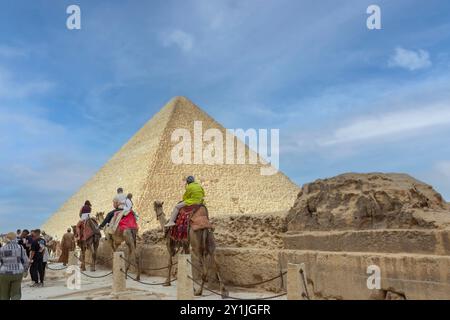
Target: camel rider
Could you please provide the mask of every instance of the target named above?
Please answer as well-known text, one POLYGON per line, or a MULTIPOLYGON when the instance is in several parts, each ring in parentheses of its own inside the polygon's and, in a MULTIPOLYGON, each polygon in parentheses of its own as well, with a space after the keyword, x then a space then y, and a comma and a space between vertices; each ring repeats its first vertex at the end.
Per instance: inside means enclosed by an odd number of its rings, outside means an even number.
POLYGON ((113 204, 114 210, 108 213, 106 217, 99 227, 100 229, 104 228, 105 225, 111 221, 117 211, 120 211, 124 209, 125 201, 126 201, 126 197, 124 193, 122 188, 118 188, 117 190, 117 194, 114 198, 113 200, 113 204))
MULTIPOLYGON (((76 226, 77 230, 77 234, 80 240, 82 238, 86 226, 86 222, 89 218, 92 210, 92 206, 89 200, 86 200, 83 206, 80 210, 79 214, 80 220, 77 224, 76 226)), ((45 241, 49 241, 48 237, 45 241)), ((45 238, 45 234, 43 233, 44 238, 45 238)))
MULTIPOLYGON (((119 225, 120 222, 122 218, 126 216, 130 213, 132 212, 134 215, 137 222, 137 216, 133 209, 133 205, 132 198, 133 196, 130 192, 126 197, 122 212, 119 212, 114 220, 115 221, 110 222, 111 228, 109 231, 110 233, 114 233, 119 225)), ((105 231, 108 232, 108 231, 109 230, 105 231)))
POLYGON ((171 227, 175 225, 175 222, 179 212, 179 210, 185 206, 189 206, 197 204, 204 204, 204 198, 205 194, 203 189, 201 185, 197 182, 195 182, 195 178, 192 176, 188 176, 186 180, 186 187, 185 192, 183 196, 183 201, 179 202, 174 208, 172 212, 171 217, 169 221, 164 227, 171 227))
POLYGON ((128 193, 128 194, 125 201, 123 212, 123 216, 127 216, 131 211, 134 214, 136 221, 139 219, 139 215, 137 213, 133 208, 134 205, 132 200, 133 196, 131 193, 128 193))
POLYGON ((130 192, 126 197, 123 210, 123 216, 125 216, 132 211, 133 207, 132 196, 133 198, 133 196, 130 192))
POLYGON ((80 210, 79 216, 82 221, 87 221, 85 220, 89 219, 91 211, 92 211, 92 206, 89 200, 86 200, 83 207, 80 210))

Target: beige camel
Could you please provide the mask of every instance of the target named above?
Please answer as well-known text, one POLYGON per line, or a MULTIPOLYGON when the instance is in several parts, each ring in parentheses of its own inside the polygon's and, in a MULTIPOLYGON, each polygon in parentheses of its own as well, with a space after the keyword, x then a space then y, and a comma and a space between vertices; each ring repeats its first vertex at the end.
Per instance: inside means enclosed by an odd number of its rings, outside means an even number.
POLYGON ((47 242, 47 250, 48 248, 49 257, 54 258, 58 258, 58 249, 60 246, 60 242, 59 240, 51 239, 51 240, 47 242))
MULTIPOLYGON (((168 269, 168 275, 164 285, 169 287, 171 282, 172 258, 179 250, 181 247, 185 254, 188 254, 191 246, 193 254, 199 259, 201 274, 201 286, 195 290, 194 294, 198 296, 202 295, 204 284, 207 280, 208 272, 208 266, 211 266, 219 282, 221 294, 223 298, 229 296, 221 278, 219 268, 215 258, 215 242, 213 232, 208 229, 204 229, 195 231, 189 227, 188 237, 188 241, 177 241, 171 238, 169 230, 165 230, 166 218, 163 209, 163 202, 159 201, 154 201, 154 207, 155 213, 163 231, 165 231, 166 246, 169 254, 168 269)), ((197 210, 207 210, 206 207, 202 206, 197 210)))
MULTIPOLYGON (((140 281, 140 261, 139 257, 137 253, 136 245, 137 235, 137 230, 133 229, 126 229, 121 231, 118 227, 113 235, 107 234, 106 239, 114 253, 120 245, 125 242, 128 248, 128 257, 126 260, 126 268, 125 273, 127 273, 130 267, 131 263, 131 258, 133 259, 136 269, 137 274, 136 279, 140 281)), ((104 221, 104 212, 100 212, 96 214, 98 221, 104 221)))
POLYGON ((52 236, 48 235, 45 231, 42 231, 42 236, 46 242, 46 245, 50 259, 52 257, 56 254, 56 251, 59 241, 55 240, 52 236))

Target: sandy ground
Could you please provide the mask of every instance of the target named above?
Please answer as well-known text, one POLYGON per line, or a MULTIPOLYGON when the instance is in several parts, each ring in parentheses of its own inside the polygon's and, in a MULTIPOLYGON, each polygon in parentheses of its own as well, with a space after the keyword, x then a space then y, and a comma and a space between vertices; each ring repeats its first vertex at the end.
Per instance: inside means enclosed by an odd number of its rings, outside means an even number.
MULTIPOLYGON (((134 281, 130 279, 127 280, 127 291, 119 295, 112 295, 111 291, 112 279, 112 275, 101 278, 90 278, 84 275, 81 276, 81 288, 78 290, 68 288, 66 284, 65 270, 55 271, 47 269, 45 286, 37 288, 29 287, 32 283, 29 275, 22 283, 22 299, 27 300, 40 300, 44 299, 57 300, 102 300, 106 299, 135 300, 169 300, 176 299, 176 281, 174 281, 170 287, 164 287, 160 285, 145 285, 134 281)), ((243 289, 232 287, 226 287, 229 291, 230 296, 246 299, 256 299, 276 295, 271 292, 252 291, 248 289, 243 289)), ((145 275, 141 275, 141 282, 159 283, 164 281, 163 277, 153 277, 145 275)), ((221 299, 220 297, 205 290, 202 297, 195 297, 199 300, 204 300, 221 299)), ((110 270, 100 268, 95 272, 86 271, 85 274, 99 276, 107 274, 110 270)), ((62 264, 51 264, 51 268, 61 268, 62 264)), ((286 299, 285 295, 274 299, 286 299)))

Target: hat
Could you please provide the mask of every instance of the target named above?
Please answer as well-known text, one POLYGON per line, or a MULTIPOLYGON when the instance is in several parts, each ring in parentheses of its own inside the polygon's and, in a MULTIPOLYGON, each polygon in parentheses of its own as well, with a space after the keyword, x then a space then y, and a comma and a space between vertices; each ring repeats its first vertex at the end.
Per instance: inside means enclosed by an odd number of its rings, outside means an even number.
POLYGON ((15 232, 9 232, 6 236, 7 239, 11 241, 16 239, 17 236, 15 232))
POLYGON ((195 181, 195 178, 192 176, 188 176, 186 180, 186 181, 188 184, 191 183, 195 181))

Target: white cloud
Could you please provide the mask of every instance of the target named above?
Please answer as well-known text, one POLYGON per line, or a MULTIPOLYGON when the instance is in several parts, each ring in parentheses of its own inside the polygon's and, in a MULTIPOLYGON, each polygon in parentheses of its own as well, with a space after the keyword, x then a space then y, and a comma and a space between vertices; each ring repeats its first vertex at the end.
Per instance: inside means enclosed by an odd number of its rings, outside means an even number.
POLYGON ((392 56, 387 64, 391 67, 399 67, 407 69, 411 71, 427 68, 431 66, 432 64, 429 53, 424 50, 418 50, 418 51, 403 49, 405 48, 398 47, 395 51, 395 55, 392 56))
POLYGON ((396 135, 415 131, 415 130, 447 124, 450 124, 450 106, 434 106, 436 107, 425 108, 417 110, 405 110, 373 116, 365 118, 357 119, 345 126, 340 127, 333 132, 332 136, 319 140, 319 144, 325 146, 371 139, 377 138, 383 136, 396 135))
POLYGON ((10 178, 12 178, 23 187, 46 192, 55 192, 68 194, 79 188, 94 172, 93 168, 81 164, 80 158, 66 157, 56 152, 48 155, 36 169, 27 164, 14 164, 9 169, 10 178))
POLYGON ((16 79, 11 72, 4 68, 5 67, 0 66, 0 98, 24 98, 34 96, 41 94, 46 93, 52 89, 56 85, 50 81, 44 80, 30 80, 25 82, 21 82, 16 79))
POLYGON ((9 58, 21 57, 25 57, 27 55, 27 51, 24 49, 10 46, 4 45, 0 45, 0 57, 9 58))
POLYGON ((181 30, 174 30, 172 31, 167 33, 163 35, 162 43, 163 41, 163 46, 168 47, 173 46, 173 45, 177 46, 184 52, 188 52, 192 50, 194 43, 194 36, 181 30))

